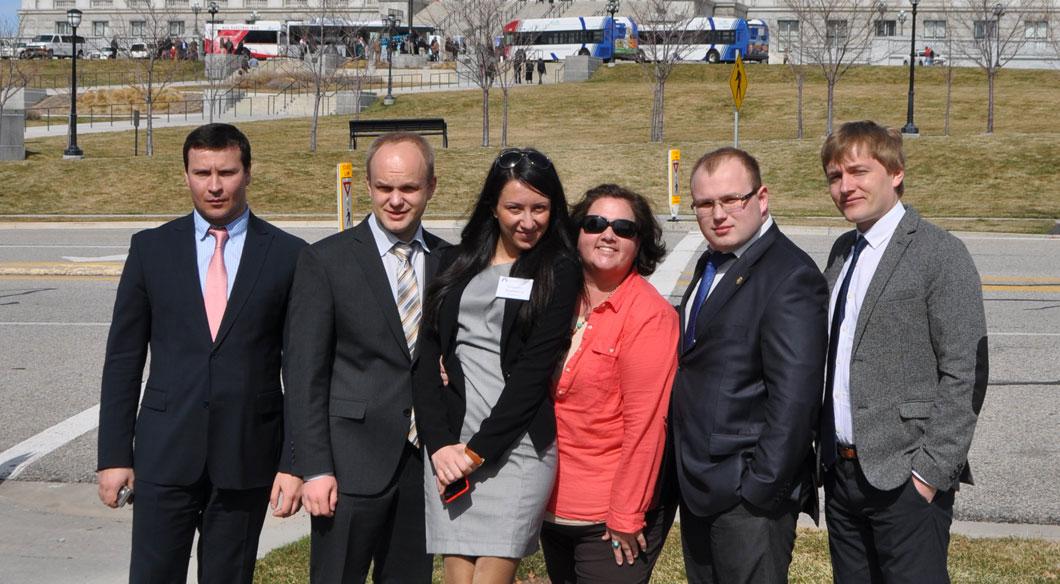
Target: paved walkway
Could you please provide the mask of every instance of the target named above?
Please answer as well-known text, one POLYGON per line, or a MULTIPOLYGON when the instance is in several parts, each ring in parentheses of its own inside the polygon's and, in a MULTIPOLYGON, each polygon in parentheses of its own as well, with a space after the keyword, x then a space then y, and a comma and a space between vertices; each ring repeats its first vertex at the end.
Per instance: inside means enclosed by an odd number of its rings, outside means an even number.
MULTIPOLYGON (((278 112, 275 101, 281 93, 274 91, 248 91, 245 97, 235 106, 222 113, 213 115, 213 121, 231 123, 301 118, 311 115, 311 107, 309 111, 299 100, 299 107, 293 107, 278 112)), ((396 96, 423 93, 479 90, 478 86, 465 79, 448 85, 401 86, 401 79, 413 75, 420 75, 425 79, 447 72, 433 69, 395 69, 393 74, 395 79, 392 91, 396 96)), ((177 112, 172 114, 156 113, 153 125, 155 129, 175 127, 194 127, 209 121, 209 112, 177 112)), ((78 135, 98 133, 130 131, 134 129, 131 120, 113 120, 102 119, 92 123, 80 122, 77 127, 78 135)), ((68 135, 68 125, 64 123, 54 123, 47 126, 30 126, 26 128, 25 139, 30 139, 68 135)), ((204 85, 206 81, 172 83, 169 87, 204 85)), ((550 72, 546 79, 546 84, 557 83, 559 73, 550 72)), ((335 98, 331 95, 328 100, 329 112, 322 115, 334 115, 335 98)), ((386 78, 386 69, 377 69, 371 76, 386 78)), ((386 89, 378 90, 371 90, 382 99, 386 89)), ((141 119, 141 130, 146 131, 146 120, 141 119)), ((113 89, 114 85, 87 89, 113 89)), ((291 94, 296 100, 308 94, 291 94)))

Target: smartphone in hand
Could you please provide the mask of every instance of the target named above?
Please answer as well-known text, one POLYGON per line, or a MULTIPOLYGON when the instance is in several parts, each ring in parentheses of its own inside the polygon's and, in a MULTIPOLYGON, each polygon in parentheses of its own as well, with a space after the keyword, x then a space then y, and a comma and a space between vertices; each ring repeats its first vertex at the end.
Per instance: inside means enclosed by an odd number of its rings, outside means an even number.
POLYGON ((122 486, 118 493, 117 500, 117 507, 122 507, 127 504, 131 504, 133 500, 134 490, 126 486, 122 486))
POLYGON ((446 486, 443 492, 442 497, 444 503, 449 504, 468 492, 470 489, 469 481, 465 477, 453 482, 446 486))

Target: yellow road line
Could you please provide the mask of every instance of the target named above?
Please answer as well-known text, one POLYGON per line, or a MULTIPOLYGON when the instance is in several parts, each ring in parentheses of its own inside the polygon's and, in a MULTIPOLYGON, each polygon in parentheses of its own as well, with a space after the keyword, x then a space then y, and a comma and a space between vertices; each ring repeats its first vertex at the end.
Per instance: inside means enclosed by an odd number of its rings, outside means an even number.
POLYGON ((1031 292, 1060 293, 1060 285, 1053 285, 1041 284, 1039 285, 983 285, 982 290, 986 291, 1009 292, 1031 292))

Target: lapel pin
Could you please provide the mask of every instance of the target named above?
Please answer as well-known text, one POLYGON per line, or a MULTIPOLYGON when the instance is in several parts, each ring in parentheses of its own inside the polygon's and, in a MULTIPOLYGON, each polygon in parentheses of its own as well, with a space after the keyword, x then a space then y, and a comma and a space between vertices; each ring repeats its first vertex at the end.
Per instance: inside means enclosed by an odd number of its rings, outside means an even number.
POLYGON ((736 284, 737 286, 741 285, 744 281, 745 280, 744 276, 740 275, 742 276, 738 276, 736 280, 736 284))

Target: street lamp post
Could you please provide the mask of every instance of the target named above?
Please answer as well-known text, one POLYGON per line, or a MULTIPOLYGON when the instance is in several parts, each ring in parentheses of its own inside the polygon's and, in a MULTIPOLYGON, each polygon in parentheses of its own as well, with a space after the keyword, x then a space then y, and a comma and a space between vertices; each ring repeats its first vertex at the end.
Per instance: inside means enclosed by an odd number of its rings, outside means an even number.
MULTIPOLYGON (((211 1, 208 6, 208 11, 210 15, 209 25, 210 24, 208 35, 210 35, 211 45, 212 52, 216 52, 216 47, 213 48, 215 27, 215 19, 216 15, 219 10, 217 2, 211 1)), ((206 52, 205 47, 205 40, 204 38, 203 52, 204 56, 206 52)))
POLYGON ((82 159, 84 155, 82 150, 77 146, 77 110, 76 106, 77 94, 77 58, 78 54, 77 41, 77 29, 82 19, 82 11, 75 8, 67 11, 67 20, 72 29, 72 63, 69 124, 69 144, 63 154, 63 159, 82 159))
POLYGON ((201 38, 200 32, 198 28, 198 16, 201 10, 201 7, 198 2, 195 2, 190 6, 194 16, 194 33, 196 37, 201 38))
POLYGON ((388 73, 387 94, 384 98, 383 103, 384 106, 389 106, 395 104, 395 99, 392 93, 392 68, 394 53, 394 37, 395 29, 401 20, 392 14, 388 14, 386 19, 388 26, 387 52, 388 60, 388 73))
POLYGON ((610 24, 610 31, 612 51, 609 67, 613 67, 615 64, 615 51, 617 47, 617 43, 615 37, 615 15, 618 11, 620 6, 619 0, 608 0, 606 7, 606 11, 610 14, 611 19, 610 24))
POLYGON ((914 123, 914 89, 916 54, 916 13, 919 0, 910 0, 912 7, 912 18, 911 39, 909 63, 909 81, 907 111, 907 124, 902 128, 901 133, 909 135, 917 135, 920 133, 914 123))
POLYGON ((900 25, 899 34, 900 36, 904 36, 904 24, 908 17, 906 11, 900 10, 898 16, 898 20, 900 25))
POLYGON ((996 52, 995 69, 1000 67, 1000 58, 1001 54, 1000 39, 1000 22, 1001 16, 1005 13, 1004 6, 999 2, 993 6, 993 13, 995 16, 995 24, 996 52))
MULTIPOLYGON (((219 59, 226 59, 226 57, 216 57, 217 50, 215 34, 216 22, 216 15, 219 10, 218 4, 212 0, 208 5, 208 11, 210 15, 209 26, 210 48, 210 52, 215 54, 212 56, 208 56, 204 37, 202 51, 207 77, 209 84, 208 94, 209 96, 209 122, 213 124, 214 114, 214 108, 216 95, 215 86, 215 81, 219 74, 216 68, 219 59)), ((227 65, 223 64, 222 68, 227 65)))

